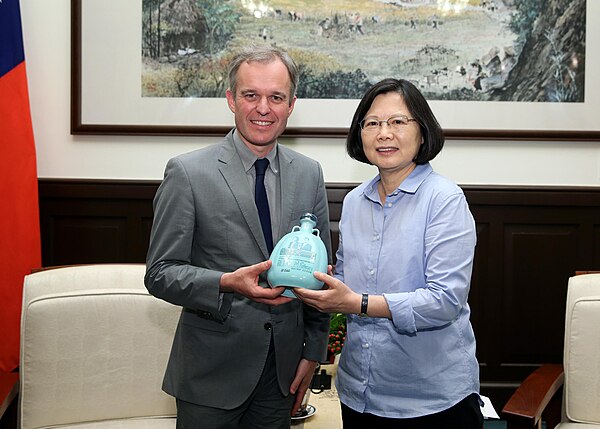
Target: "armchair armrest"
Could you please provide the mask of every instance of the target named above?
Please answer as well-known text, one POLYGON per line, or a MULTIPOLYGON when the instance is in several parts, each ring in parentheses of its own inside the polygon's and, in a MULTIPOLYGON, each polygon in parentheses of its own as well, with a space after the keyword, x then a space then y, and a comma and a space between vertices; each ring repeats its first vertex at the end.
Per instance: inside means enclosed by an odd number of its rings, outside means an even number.
POLYGON ((562 364, 545 364, 528 376, 512 395, 502 410, 502 416, 507 422, 507 429, 541 428, 542 416, 546 419, 548 428, 554 428, 561 420, 562 388, 564 381, 564 374, 562 364))

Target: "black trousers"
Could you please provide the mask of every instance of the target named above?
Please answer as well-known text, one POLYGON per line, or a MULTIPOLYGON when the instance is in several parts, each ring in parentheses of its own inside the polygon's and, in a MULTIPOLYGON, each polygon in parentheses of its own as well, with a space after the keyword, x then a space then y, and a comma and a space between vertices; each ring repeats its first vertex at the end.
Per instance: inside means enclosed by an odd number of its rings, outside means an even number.
POLYGON ((480 406, 478 394, 471 394, 454 406, 447 410, 437 413, 416 418, 400 419, 382 417, 367 413, 359 413, 341 403, 343 426, 344 429, 362 429, 366 428, 389 429, 483 429, 483 417, 480 406))

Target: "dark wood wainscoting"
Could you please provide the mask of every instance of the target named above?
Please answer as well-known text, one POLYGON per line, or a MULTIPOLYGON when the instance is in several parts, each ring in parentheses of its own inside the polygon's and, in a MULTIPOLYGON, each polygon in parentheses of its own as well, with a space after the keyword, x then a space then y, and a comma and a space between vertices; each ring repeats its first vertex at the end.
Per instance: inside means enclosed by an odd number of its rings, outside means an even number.
MULTIPOLYGON (((481 364, 482 393, 491 397, 495 406, 500 409, 519 382, 542 362, 562 362, 564 314, 567 280, 577 270, 600 270, 600 188, 490 187, 464 186, 465 192, 477 224, 478 242, 470 298, 472 320, 478 343, 478 357, 481 364)), ((152 221, 152 200, 159 182, 60 180, 41 179, 39 183, 43 260, 45 266, 87 263, 144 262, 152 221)), ((328 184, 328 193, 332 226, 333 244, 338 240, 338 224, 343 198, 356 184, 328 184)))

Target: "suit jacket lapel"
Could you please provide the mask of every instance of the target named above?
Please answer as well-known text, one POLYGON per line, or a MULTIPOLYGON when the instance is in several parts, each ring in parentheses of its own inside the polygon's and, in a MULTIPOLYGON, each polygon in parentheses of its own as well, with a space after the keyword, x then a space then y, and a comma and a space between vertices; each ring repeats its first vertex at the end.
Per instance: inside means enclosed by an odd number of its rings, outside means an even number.
POLYGON ((221 164, 219 169, 230 190, 235 198, 241 213, 250 230, 266 259, 269 257, 255 203, 251 193, 248 192, 248 180, 242 163, 235 149, 233 141, 232 132, 225 139, 218 160, 221 164))

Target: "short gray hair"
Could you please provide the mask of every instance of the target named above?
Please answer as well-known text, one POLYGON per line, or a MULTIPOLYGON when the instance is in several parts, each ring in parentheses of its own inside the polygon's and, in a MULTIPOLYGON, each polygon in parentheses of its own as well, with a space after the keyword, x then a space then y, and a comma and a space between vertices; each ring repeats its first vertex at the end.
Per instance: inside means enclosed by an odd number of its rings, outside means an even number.
POLYGON ((287 68, 291 86, 290 91, 290 98, 289 103, 291 104, 296 93, 299 77, 298 67, 286 51, 274 47, 266 46, 250 46, 244 48, 235 55, 230 64, 228 76, 229 80, 229 87, 234 96, 236 92, 237 78, 237 73, 241 65, 246 62, 257 62, 265 64, 275 61, 279 59, 287 68))

